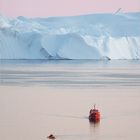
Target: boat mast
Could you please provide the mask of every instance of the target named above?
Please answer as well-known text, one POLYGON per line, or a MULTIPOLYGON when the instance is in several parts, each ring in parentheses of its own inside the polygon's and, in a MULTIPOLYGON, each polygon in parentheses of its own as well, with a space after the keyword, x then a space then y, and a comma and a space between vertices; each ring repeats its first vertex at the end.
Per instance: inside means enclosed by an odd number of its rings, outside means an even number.
POLYGON ((95 109, 96 103, 95 105, 94 103, 94 111, 95 109))

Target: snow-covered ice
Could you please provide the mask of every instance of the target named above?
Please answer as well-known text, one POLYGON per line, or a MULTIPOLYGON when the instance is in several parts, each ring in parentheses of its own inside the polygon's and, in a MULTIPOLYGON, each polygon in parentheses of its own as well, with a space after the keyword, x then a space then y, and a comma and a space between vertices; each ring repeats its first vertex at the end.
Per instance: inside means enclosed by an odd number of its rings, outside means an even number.
POLYGON ((27 18, 22 16, 15 18, 8 18, 0 15, 0 59, 140 59, 140 13, 138 12, 136 13, 128 13, 106 14, 93 14, 80 16, 62 17, 36 18, 27 18))

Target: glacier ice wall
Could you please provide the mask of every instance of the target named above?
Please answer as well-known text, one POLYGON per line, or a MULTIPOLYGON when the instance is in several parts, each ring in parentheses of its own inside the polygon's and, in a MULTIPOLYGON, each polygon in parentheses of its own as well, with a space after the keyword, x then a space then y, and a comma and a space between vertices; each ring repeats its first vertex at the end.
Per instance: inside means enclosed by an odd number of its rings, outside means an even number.
POLYGON ((0 15, 0 59, 140 59, 140 13, 119 13, 117 14, 94 14, 81 16, 65 17, 60 17, 38 18, 24 18, 26 17, 8 18, 0 15))

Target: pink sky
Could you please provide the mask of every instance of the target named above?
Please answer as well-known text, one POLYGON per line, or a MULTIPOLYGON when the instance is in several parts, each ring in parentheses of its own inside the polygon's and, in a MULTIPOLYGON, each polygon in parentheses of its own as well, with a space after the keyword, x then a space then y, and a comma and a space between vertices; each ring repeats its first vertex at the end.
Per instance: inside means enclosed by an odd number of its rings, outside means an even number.
POLYGON ((12 16, 12 17, 16 16, 20 16, 20 15, 24 16, 33 17, 38 17, 57 16, 77 15, 85 14, 94 13, 96 12, 97 13, 109 12, 114 13, 117 9, 122 8, 122 11, 125 12, 136 12, 140 11, 140 0, 0 0, 0 13, 7 16, 12 16))

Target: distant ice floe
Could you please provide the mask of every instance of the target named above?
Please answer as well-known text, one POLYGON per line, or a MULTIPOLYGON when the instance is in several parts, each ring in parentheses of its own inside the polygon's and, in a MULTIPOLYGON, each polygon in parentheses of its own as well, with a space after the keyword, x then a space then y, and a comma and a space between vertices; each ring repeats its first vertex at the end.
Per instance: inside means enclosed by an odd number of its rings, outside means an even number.
POLYGON ((27 18, 22 16, 15 18, 8 18, 0 15, 0 59, 95 59, 99 60, 122 59, 140 59, 140 13, 120 13, 118 14, 95 14, 79 16, 63 17, 37 18, 27 18))

